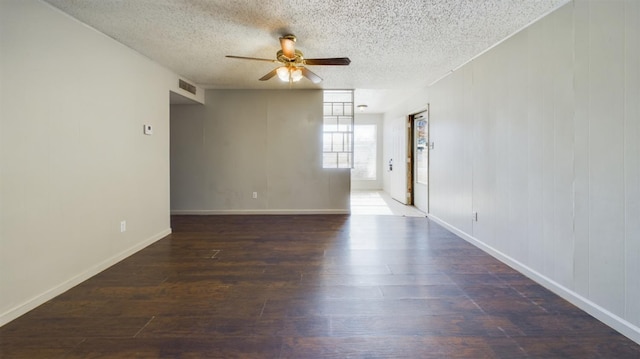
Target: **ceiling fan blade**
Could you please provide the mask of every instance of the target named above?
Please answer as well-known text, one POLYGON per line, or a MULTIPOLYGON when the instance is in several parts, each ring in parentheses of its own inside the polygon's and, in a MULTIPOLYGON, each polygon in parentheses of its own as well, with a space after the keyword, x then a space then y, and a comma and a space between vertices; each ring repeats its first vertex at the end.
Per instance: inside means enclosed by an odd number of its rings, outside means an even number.
POLYGON ((277 73, 277 69, 279 68, 276 68, 274 69, 259 79, 261 81, 266 81, 270 79, 276 75, 277 73))
POLYGON ((348 57, 343 57, 341 58, 325 58, 309 59, 305 59, 305 64, 310 65, 349 65, 351 61, 348 57))
POLYGON ((282 37, 280 37, 280 42, 284 56, 290 59, 295 59, 296 56, 295 51, 295 43, 296 39, 295 36, 291 35, 286 35, 282 37))
POLYGON ((300 67, 301 71, 302 71, 302 75, 312 81, 312 82, 317 84, 318 83, 322 81, 322 78, 318 76, 318 75, 304 67, 300 67))
POLYGON ((278 62, 277 60, 260 58, 250 57, 238 56, 230 55, 226 55, 227 58, 250 60, 264 61, 269 62, 276 63, 278 62))

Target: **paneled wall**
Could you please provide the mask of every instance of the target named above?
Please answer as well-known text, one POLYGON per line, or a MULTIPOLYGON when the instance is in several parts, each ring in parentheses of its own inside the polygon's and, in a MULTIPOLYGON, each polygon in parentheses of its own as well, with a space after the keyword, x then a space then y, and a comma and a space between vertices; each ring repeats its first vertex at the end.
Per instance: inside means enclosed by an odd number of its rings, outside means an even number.
POLYGON ((640 2, 633 0, 611 2, 576 0, 537 22, 476 59, 428 89, 431 117, 431 135, 436 147, 431 153, 431 216, 580 306, 623 333, 640 342, 640 53, 640 2), (478 222, 472 219, 472 212, 478 212, 478 222))
POLYGON ((241 213, 349 213, 350 169, 322 169, 322 110, 323 92, 319 90, 254 91, 248 90, 207 90, 205 97, 206 106, 175 105, 171 107, 171 207, 173 213, 210 214, 241 213), (253 198, 253 192, 257 192, 257 198, 253 198))

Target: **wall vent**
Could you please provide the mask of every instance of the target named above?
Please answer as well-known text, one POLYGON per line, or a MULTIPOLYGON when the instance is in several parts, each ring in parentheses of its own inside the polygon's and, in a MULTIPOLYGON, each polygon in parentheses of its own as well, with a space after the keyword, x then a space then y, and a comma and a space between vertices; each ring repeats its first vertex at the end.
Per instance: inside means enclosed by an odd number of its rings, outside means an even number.
POLYGON ((196 93, 196 86, 193 85, 181 79, 179 79, 179 88, 180 88, 186 91, 195 95, 196 93))

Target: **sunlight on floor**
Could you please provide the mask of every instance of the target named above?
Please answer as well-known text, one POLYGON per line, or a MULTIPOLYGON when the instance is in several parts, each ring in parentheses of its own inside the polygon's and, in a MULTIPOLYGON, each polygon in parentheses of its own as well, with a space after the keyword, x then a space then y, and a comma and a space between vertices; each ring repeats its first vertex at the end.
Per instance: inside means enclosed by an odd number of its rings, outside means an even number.
POLYGON ((360 191, 356 192, 354 191, 351 195, 351 214, 362 214, 385 215, 392 215, 393 213, 382 197, 379 192, 360 191))
POLYGON ((351 196, 351 215, 391 215, 404 216, 425 217, 425 214, 414 207, 405 205, 391 198, 386 192, 380 191, 352 191, 351 196))

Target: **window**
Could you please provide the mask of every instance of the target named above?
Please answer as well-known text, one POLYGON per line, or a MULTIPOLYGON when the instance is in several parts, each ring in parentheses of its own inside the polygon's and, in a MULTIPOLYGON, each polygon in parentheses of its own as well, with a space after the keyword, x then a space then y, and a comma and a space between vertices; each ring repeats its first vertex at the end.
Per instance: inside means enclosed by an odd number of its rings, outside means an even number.
POLYGON ((354 167, 352 173, 352 179, 357 180, 376 180, 377 168, 377 126, 374 124, 356 124, 354 130, 354 150, 353 154, 354 158, 354 167))
POLYGON ((354 119, 353 112, 353 90, 326 90, 324 93, 323 116, 323 168, 353 168, 353 123, 354 119))

